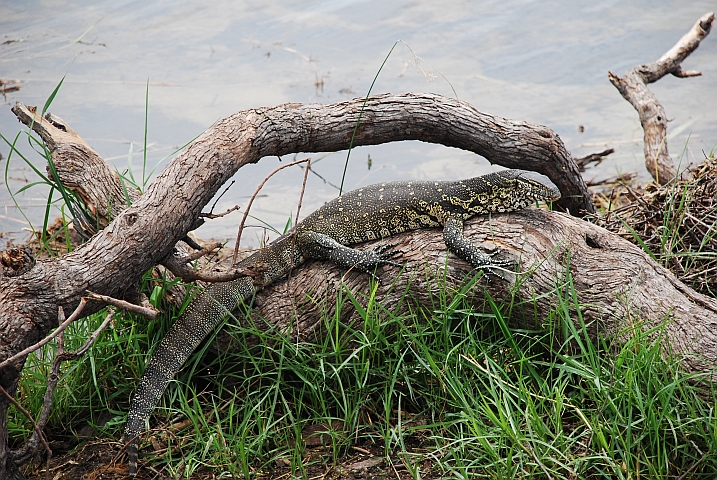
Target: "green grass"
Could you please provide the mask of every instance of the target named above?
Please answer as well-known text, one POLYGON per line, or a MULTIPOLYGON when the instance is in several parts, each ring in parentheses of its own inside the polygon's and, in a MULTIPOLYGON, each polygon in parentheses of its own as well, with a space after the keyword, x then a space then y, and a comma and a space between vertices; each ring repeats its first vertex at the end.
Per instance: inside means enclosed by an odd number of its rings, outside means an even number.
MULTIPOLYGON (((353 445, 382 454, 388 462, 412 472, 413 477, 491 478, 676 478, 694 468, 686 478, 705 478, 717 469, 715 393, 694 387, 694 379, 680 372, 678 358, 664 358, 659 345, 660 332, 639 333, 622 345, 606 339, 593 343, 566 313, 575 311, 575 293, 568 279, 560 289, 562 300, 549 319, 536 319, 537 330, 509 328, 505 313, 520 306, 485 300, 489 313, 476 312, 466 301, 466 291, 441 291, 434 299, 434 310, 395 316, 372 298, 356 298, 344 290, 337 307, 357 306, 362 319, 353 325, 342 325, 337 314, 326 319, 316 342, 298 343, 279 333, 241 327, 231 320, 225 327, 238 346, 217 356, 198 351, 166 393, 153 423, 164 427, 152 433, 155 443, 167 449, 156 455, 146 442, 140 458, 173 477, 186 478, 211 472, 245 479, 273 471, 280 460, 296 477, 305 477, 312 465, 330 466, 341 462, 353 445), (320 451, 304 448, 301 431, 315 424, 331 425, 327 443, 320 451), (177 413, 189 416, 182 431, 165 428, 177 420, 177 413)), ((117 317, 115 326, 106 332, 83 360, 64 367, 49 428, 54 434, 80 428, 84 418, 113 417, 101 434, 119 438, 129 399, 151 350, 171 322, 117 317)), ((25 370, 19 390, 24 406, 38 414, 52 347, 48 346, 25 370)), ((103 316, 99 314, 74 326, 67 343, 78 347, 103 316)), ((10 418, 11 434, 18 443, 31 429, 26 420, 14 410, 10 418)))

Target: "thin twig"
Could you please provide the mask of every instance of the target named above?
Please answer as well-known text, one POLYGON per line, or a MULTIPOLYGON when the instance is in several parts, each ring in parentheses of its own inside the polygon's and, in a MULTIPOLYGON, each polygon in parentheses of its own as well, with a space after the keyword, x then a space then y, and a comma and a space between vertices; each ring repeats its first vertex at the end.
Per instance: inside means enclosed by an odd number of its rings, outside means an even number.
POLYGON ((528 440, 524 444, 528 449, 539 466, 549 480, 552 480, 553 478, 550 474, 547 469, 543 464, 538 457, 531 444, 528 440))
POLYGON ((240 209, 241 207, 237 205, 235 205, 235 206, 229 209, 222 213, 218 214, 214 214, 210 211, 209 213, 202 213, 199 215, 203 218, 214 219, 223 217, 232 212, 240 209))
POLYGON ((313 169, 309 169, 312 174, 313 174, 323 181, 324 183, 329 185, 338 190, 341 188, 327 180, 313 169))
POLYGON ((214 251, 221 248, 223 244, 222 242, 217 242, 210 244, 200 250, 179 258, 180 261, 186 264, 207 255, 214 253, 214 251))
POLYGON ((232 260, 232 264, 235 264, 237 259, 240 240, 244 227, 245 222, 254 200, 265 183, 275 174, 282 169, 310 161, 311 159, 307 158, 283 165, 277 168, 264 178, 264 179, 259 185, 250 199, 248 203, 241 221, 238 232, 232 260))
POLYGON ((108 314, 103 322, 91 335, 81 347, 73 352, 63 352, 57 355, 56 360, 59 358, 59 362, 77 359, 86 353, 95 342, 99 336, 100 333, 108 326, 114 315, 115 311, 111 308, 108 309, 108 314))
POLYGON ((689 476, 705 459, 707 457, 707 453, 704 453, 698 461, 696 462, 677 479, 678 480, 683 480, 689 476))
POLYGON ((26 416, 31 423, 35 432, 40 438, 48 453, 48 457, 52 457, 52 451, 46 438, 33 419, 31 414, 16 401, 0 384, 0 391, 22 414, 26 416))
POLYGON ((88 300, 83 297, 78 306, 69 318, 60 324, 55 331, 39 342, 25 349, 0 363, 0 370, 1 370, 12 362, 42 347, 67 328, 67 326, 78 318, 88 300))
POLYGON ((297 210, 296 219, 294 223, 294 226, 298 225, 299 221, 299 217, 306 185, 307 181, 308 173, 310 169, 311 163, 311 158, 305 159, 307 164, 305 169, 300 196, 298 202, 297 210))
POLYGON ((600 164, 606 157, 614 152, 614 148, 610 148, 598 153, 594 153, 583 157, 574 158, 575 163, 577 164, 580 171, 584 172, 587 165, 594 162, 596 166, 600 164))
MULTIPOLYGON (((211 208, 209 213, 205 215, 210 218, 216 218, 211 215, 213 215, 213 211, 216 206, 216 205, 221 198, 233 185, 235 182, 235 180, 232 180, 228 186, 225 189, 217 198, 213 204, 211 208)), ((233 210, 229 210, 224 214, 228 213, 233 210)), ((238 209, 238 206, 235 206, 235 209, 238 209)))
POLYGON ((133 303, 107 296, 94 293, 95 292, 87 291, 88 297, 90 299, 97 300, 116 307, 120 309, 133 312, 143 316, 150 320, 156 320, 159 311, 153 308, 144 307, 133 303))
POLYGON ((163 259, 162 263, 171 273, 187 282, 198 280, 209 282, 228 282, 244 276, 254 277, 257 270, 256 268, 233 268, 229 270, 221 272, 210 272, 202 270, 196 270, 186 263, 198 257, 207 254, 213 250, 213 246, 221 246, 221 244, 213 244, 202 250, 183 257, 169 256, 163 259))

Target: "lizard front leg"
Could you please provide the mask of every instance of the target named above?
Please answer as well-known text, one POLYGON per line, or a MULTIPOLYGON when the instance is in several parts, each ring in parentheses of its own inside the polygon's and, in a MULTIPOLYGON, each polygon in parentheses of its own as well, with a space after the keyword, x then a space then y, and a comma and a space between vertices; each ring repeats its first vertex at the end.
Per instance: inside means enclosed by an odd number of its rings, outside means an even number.
POLYGON ((502 261, 494 260, 492 255, 487 254, 481 250, 463 235, 464 221, 459 215, 450 215, 445 223, 443 233, 444 241, 448 249, 462 259, 468 262, 476 268, 486 270, 490 273, 493 273, 492 268, 503 268, 513 265, 512 261, 502 261))

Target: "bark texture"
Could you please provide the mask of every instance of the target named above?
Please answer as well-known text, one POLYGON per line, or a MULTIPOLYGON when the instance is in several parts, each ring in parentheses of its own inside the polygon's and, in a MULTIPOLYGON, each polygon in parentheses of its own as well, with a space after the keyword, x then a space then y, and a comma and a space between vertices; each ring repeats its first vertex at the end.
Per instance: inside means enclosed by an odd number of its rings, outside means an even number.
MULTIPOLYGON (((18 102, 12 109, 19 120, 33 129, 42 139, 50 151, 59 182, 66 188, 72 191, 80 198, 91 217, 97 230, 105 227, 126 208, 128 202, 133 203, 139 199, 140 193, 136 188, 122 183, 119 176, 105 160, 98 154, 62 119, 49 113, 42 118, 35 107, 28 107, 18 102)), ((48 166, 48 174, 52 179, 52 173, 48 166)))
POLYGON ((621 78, 608 71, 608 78, 628 102, 637 110, 644 132, 644 151, 646 168, 657 182, 663 185, 673 180, 677 174, 674 163, 669 154, 667 142, 667 117, 664 109, 652 92, 647 88, 647 84, 655 82, 668 73, 681 78, 702 75, 697 71, 686 71, 681 66, 682 61, 694 51, 709 33, 715 18, 714 13, 710 12, 701 17, 687 34, 682 37, 671 49, 655 62, 636 66, 630 70, 621 78))

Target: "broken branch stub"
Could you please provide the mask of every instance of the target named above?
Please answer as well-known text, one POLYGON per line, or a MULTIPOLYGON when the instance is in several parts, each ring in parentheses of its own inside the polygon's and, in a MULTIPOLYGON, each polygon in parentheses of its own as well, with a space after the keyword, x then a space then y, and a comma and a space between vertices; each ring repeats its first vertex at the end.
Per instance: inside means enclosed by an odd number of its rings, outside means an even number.
POLYGON ((92 218, 92 225, 104 228, 128 206, 127 198, 132 204, 140 198, 140 192, 131 185, 124 184, 112 167, 98 154, 62 119, 49 113, 42 117, 36 107, 29 107, 18 101, 12 110, 21 122, 29 126, 40 136, 47 146, 60 182, 63 187, 74 192, 81 199, 92 218))

